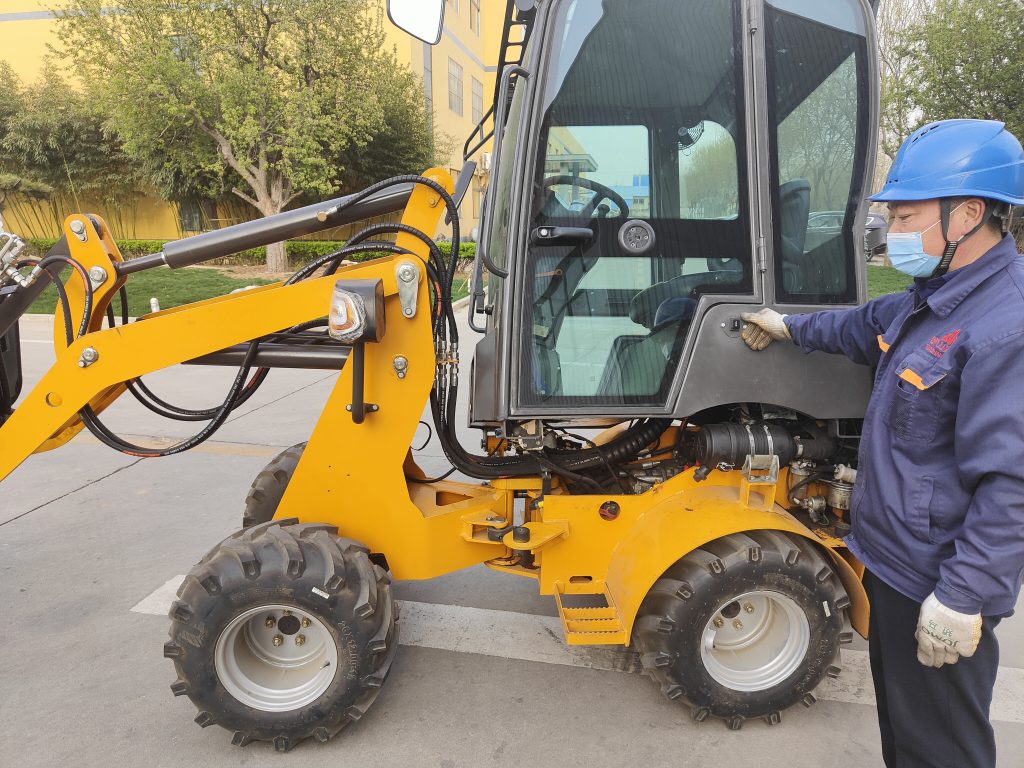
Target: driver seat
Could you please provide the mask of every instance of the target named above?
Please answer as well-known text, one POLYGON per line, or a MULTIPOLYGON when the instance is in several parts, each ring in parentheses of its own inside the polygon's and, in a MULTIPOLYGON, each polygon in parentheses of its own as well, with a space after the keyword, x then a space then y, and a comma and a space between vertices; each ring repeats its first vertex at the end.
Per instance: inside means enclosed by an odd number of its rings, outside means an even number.
POLYGON ((810 213, 810 183, 803 179, 795 179, 780 185, 779 196, 781 256, 784 286, 787 293, 799 293, 802 289, 802 279, 805 256, 804 250, 810 213))

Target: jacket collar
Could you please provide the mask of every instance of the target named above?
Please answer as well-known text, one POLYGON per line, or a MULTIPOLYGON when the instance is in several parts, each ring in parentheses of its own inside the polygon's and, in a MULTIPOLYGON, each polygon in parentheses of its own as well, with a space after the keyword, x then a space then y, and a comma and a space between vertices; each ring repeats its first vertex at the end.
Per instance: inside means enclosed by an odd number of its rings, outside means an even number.
POLYGON ((931 310, 940 317, 945 318, 973 291, 984 281, 1006 267, 1015 259, 1020 257, 1013 237, 1007 234, 1001 241, 977 260, 967 266, 947 274, 947 279, 942 286, 929 296, 926 300, 931 310))

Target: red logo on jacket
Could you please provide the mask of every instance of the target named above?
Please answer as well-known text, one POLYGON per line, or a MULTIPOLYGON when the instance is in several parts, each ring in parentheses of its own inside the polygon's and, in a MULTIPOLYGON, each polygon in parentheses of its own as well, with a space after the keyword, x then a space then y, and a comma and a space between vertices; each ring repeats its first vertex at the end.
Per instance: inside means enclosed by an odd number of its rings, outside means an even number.
POLYGON ((940 336, 933 337, 925 346, 925 350, 935 357, 940 358, 947 352, 956 341, 961 332, 961 328, 954 331, 940 336))

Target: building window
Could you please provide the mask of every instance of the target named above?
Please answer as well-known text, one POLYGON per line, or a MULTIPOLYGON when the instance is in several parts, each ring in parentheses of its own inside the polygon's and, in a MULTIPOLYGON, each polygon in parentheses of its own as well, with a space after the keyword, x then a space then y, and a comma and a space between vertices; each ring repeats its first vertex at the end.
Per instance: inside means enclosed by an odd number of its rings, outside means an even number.
POLYGON ((449 57, 449 74, 448 79, 449 101, 449 109, 460 116, 464 114, 463 97, 463 67, 449 57))
POLYGON ((178 204, 179 221, 181 232, 201 232, 207 229, 204 225, 204 214, 200 205, 196 202, 192 200, 185 200, 178 204))
POLYGON ((472 118, 475 123, 479 123, 483 118, 483 85, 475 77, 471 78, 472 83, 472 118))
POLYGON ((471 30, 478 36, 481 34, 481 5, 480 0, 470 0, 469 11, 469 21, 471 30))

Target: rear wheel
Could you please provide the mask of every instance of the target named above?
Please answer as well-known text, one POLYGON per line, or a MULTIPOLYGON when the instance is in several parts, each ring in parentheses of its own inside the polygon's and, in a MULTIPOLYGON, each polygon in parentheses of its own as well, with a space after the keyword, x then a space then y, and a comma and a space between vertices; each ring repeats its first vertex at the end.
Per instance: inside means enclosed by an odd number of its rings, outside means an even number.
POLYGON ((187 695, 200 710, 195 721, 203 727, 216 724, 233 731, 232 743, 240 746, 255 740, 273 741, 276 750, 285 751, 309 736, 324 742, 350 722, 358 720, 373 703, 390 668, 398 643, 397 611, 388 574, 369 560, 366 548, 337 536, 335 526, 297 523, 294 519, 265 523, 237 533, 217 546, 185 577, 171 610, 170 640, 165 646, 165 655, 173 660, 179 678, 170 686, 175 695, 187 695))
POLYGON ((660 685, 667 697, 689 703, 698 722, 712 715, 724 719, 731 728, 739 728, 745 719, 763 716, 771 725, 781 721, 781 711, 799 701, 809 706, 815 700, 811 692, 825 676, 839 675, 839 646, 853 639, 847 623, 848 596, 832 566, 813 544, 799 537, 768 530, 731 535, 707 544, 683 557, 654 585, 641 606, 633 635, 645 670, 660 685))

